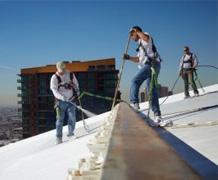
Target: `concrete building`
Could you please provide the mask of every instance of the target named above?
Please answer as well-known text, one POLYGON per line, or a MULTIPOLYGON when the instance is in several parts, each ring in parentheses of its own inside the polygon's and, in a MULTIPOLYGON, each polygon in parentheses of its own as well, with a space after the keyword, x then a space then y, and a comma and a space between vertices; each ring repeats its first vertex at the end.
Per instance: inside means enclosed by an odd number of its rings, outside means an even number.
MULTIPOLYGON (((54 97, 50 88, 50 79, 52 75, 56 72, 56 64, 39 67, 21 69, 19 76, 20 78, 17 82, 21 84, 18 88, 21 92, 18 96, 22 99, 18 103, 23 108, 19 109, 22 115, 23 138, 27 138, 47 131, 51 130, 55 128, 55 121, 56 121, 54 108, 54 97)), ((88 110, 96 114, 100 114, 110 110, 113 102, 103 97, 109 97, 113 99, 114 94, 118 77, 118 71, 115 67, 115 58, 111 58, 109 59, 96 60, 83 62, 78 61, 74 61, 70 62, 66 61, 66 68, 74 73, 78 80, 80 88, 80 92, 86 92, 81 98, 81 103, 83 108, 88 110)), ((79 110, 77 113, 77 120, 81 119, 82 114, 79 110)))

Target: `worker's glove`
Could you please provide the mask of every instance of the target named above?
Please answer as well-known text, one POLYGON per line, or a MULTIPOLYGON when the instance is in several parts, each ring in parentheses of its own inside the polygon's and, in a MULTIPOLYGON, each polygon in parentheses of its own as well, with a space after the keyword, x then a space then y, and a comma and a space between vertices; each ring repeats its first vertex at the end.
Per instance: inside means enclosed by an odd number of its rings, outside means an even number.
POLYGON ((63 101, 67 101, 66 97, 62 96, 61 97, 59 100, 63 101))
POLYGON ((80 91, 78 89, 76 93, 79 98, 80 95, 80 91))
POLYGON ((57 101, 58 102, 55 102, 54 108, 55 110, 58 106, 59 108, 59 101, 57 101))
POLYGON ((130 55, 126 53, 123 54, 123 59, 130 60, 130 55))
POLYGON ((72 97, 67 100, 74 103, 77 103, 80 93, 80 91, 78 90, 76 91, 75 92, 72 97))

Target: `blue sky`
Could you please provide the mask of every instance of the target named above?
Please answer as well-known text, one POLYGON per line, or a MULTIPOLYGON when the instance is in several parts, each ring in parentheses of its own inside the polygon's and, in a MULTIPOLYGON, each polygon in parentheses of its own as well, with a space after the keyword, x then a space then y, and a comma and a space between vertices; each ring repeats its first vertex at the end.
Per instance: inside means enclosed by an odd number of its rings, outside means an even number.
MULTIPOLYGON (((163 86, 167 86, 171 89, 178 76, 178 68, 180 59, 183 54, 183 46, 188 45, 191 51, 197 54, 200 64, 198 65, 209 65, 218 66, 217 45, 218 38, 217 31, 218 1, 194 1, 121 1, 54 1, 50 0, 46 1, 15 1, 0 0, 0 79, 1 83, 0 90, 0 105, 6 105, 17 104, 17 94, 20 93, 17 88, 20 84, 17 83, 18 76, 20 69, 33 67, 44 66, 48 64, 54 64, 59 60, 77 60, 86 61, 107 58, 116 58, 116 68, 120 70, 122 63, 122 56, 126 47, 129 29, 133 26, 137 25, 150 34, 154 39, 159 52, 163 59, 162 67, 158 82, 163 86)), ((123 72, 120 87, 123 94, 123 99, 128 101, 129 87, 131 79, 138 70, 136 63, 126 61, 123 72)), ((217 70, 212 68, 199 67, 198 74, 202 84, 205 86, 214 84, 218 82, 217 70)), ((183 92, 183 83, 181 77, 175 86, 174 93, 183 92)), ((136 43, 131 40, 129 48, 129 54, 135 56, 136 43)))

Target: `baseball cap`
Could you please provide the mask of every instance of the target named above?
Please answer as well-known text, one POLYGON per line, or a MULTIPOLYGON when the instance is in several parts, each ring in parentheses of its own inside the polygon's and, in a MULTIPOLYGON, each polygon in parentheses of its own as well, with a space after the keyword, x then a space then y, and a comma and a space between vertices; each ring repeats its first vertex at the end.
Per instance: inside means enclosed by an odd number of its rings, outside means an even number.
POLYGON ((63 72, 65 69, 65 63, 62 61, 60 61, 56 63, 56 67, 58 72, 63 72))

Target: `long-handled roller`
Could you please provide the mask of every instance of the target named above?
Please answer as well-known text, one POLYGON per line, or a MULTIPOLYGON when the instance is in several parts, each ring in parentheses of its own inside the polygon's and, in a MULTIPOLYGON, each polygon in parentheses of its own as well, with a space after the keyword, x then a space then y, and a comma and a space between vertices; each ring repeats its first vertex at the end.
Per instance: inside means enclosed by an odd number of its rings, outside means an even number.
MULTIPOLYGON (((117 94, 119 87, 122 75, 122 72, 124 68, 125 60, 124 58, 122 61, 122 65, 120 71, 118 81, 116 87, 113 101, 112 108, 113 109, 114 108, 117 96, 117 94)), ((129 35, 131 34, 129 34, 127 43, 125 53, 128 53, 128 50, 131 36, 129 35)))

